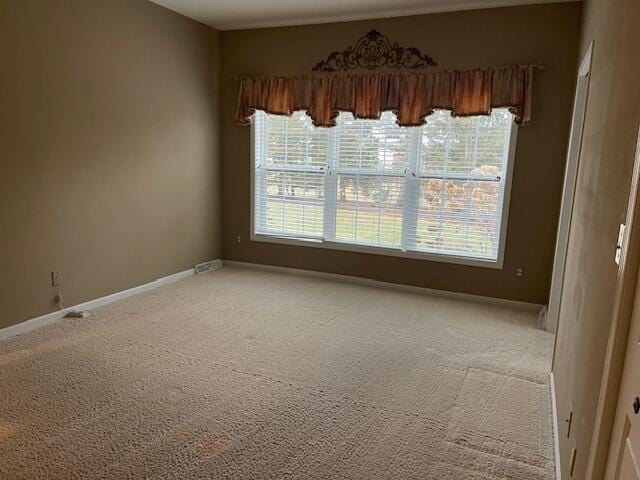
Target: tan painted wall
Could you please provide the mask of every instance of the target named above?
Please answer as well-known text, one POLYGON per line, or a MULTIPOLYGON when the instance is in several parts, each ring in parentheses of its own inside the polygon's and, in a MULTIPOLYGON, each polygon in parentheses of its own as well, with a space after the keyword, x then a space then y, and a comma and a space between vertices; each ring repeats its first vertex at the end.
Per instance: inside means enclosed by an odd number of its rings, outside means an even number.
POLYGON ((218 34, 212 29, 143 0, 0 0, 0 328, 52 311, 55 292, 50 283, 50 270, 63 271, 65 304, 70 305, 135 286, 191 267, 196 263, 220 256, 219 140, 217 132, 218 34))
POLYGON ((399 283, 540 303, 547 302, 575 77, 581 3, 559 4, 428 15, 371 21, 227 32, 222 32, 222 84, 223 186, 223 256, 228 259, 309 269, 358 276, 399 283), (345 48, 373 27, 403 45, 418 47, 436 59, 443 68, 468 68, 538 62, 548 63, 548 70, 536 74, 532 125, 519 130, 504 270, 498 270, 392 257, 250 242, 250 128, 237 126, 233 122, 237 93, 234 77, 255 74, 307 74, 315 63, 333 51, 345 48), (516 277, 516 268, 525 269, 525 277, 516 277), (236 244, 236 235, 241 235, 242 243, 236 244))
POLYGON ((576 465, 572 478, 583 479, 588 458, 610 324, 617 267, 613 260, 619 224, 624 222, 636 140, 640 121, 640 28, 640 2, 636 0, 590 0, 585 4, 581 50, 583 55, 591 41, 595 42, 588 101, 572 223, 554 366, 561 433, 560 440, 563 478, 569 478, 569 461, 572 448, 577 448, 576 465), (571 437, 567 438, 565 420, 573 409, 574 415, 571 437))

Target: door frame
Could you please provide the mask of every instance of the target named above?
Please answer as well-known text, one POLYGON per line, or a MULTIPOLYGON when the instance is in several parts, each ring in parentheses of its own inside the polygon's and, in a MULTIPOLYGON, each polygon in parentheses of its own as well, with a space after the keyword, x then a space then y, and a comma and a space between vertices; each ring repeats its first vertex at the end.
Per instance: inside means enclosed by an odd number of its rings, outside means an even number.
POLYGON ((571 221, 573 210, 578 170, 580 158, 589 85, 593 46, 593 41, 585 53, 578 72, 572 120, 565 173, 562 199, 557 232, 553 269, 546 320, 546 330, 552 333, 556 332, 560 312, 560 308, 564 279, 571 221))
POLYGON ((593 480, 603 478, 609 453, 609 446, 622 376, 630 323, 635 296, 637 279, 640 263, 640 127, 639 127, 626 219, 626 229, 622 243, 620 260, 617 278, 612 319, 608 340, 603 373, 587 469, 586 479, 593 480))

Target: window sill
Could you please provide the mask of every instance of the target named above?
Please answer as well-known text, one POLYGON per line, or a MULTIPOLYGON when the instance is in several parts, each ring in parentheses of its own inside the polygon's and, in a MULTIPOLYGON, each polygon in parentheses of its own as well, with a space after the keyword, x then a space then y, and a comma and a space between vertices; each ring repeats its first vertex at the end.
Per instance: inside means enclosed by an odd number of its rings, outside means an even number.
POLYGON ((322 241, 323 240, 279 236, 263 234, 251 234, 251 241, 286 245, 303 246, 315 248, 362 253, 416 259, 437 262, 486 268, 493 269, 503 269, 503 260, 500 256, 497 260, 484 259, 461 255, 452 255, 424 252, 404 251, 399 249, 334 242, 322 241))

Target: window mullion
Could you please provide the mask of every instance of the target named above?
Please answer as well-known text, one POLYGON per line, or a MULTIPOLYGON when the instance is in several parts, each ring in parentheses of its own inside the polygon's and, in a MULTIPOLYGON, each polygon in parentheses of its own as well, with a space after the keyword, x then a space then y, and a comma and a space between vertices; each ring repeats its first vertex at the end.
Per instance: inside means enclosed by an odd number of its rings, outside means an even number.
POLYGON ((415 249, 417 222, 417 215, 419 196, 419 177, 418 175, 422 127, 412 128, 410 139, 410 145, 408 151, 408 165, 405 174, 403 217, 401 248, 406 251, 415 249))
POLYGON ((335 241, 337 201, 337 172, 338 138, 341 126, 337 125, 329 129, 328 134, 328 143, 325 173, 324 209, 323 238, 326 241, 335 241))

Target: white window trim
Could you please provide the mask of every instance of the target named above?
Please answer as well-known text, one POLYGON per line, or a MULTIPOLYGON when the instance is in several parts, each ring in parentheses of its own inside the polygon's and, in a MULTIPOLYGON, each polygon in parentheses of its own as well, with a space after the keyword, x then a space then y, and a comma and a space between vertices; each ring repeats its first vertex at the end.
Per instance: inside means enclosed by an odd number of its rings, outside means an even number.
POLYGON ((256 233, 255 226, 255 153, 255 122, 252 121, 250 139, 250 203, 250 241, 284 245, 301 246, 332 250, 417 259, 438 262, 496 269, 502 269, 504 265, 504 258, 506 243, 514 163, 517 141, 518 128, 514 121, 511 128, 504 192, 503 190, 501 224, 497 259, 495 260, 462 255, 458 253, 452 254, 428 252, 405 251, 399 248, 394 248, 363 245, 278 235, 268 235, 256 233))

